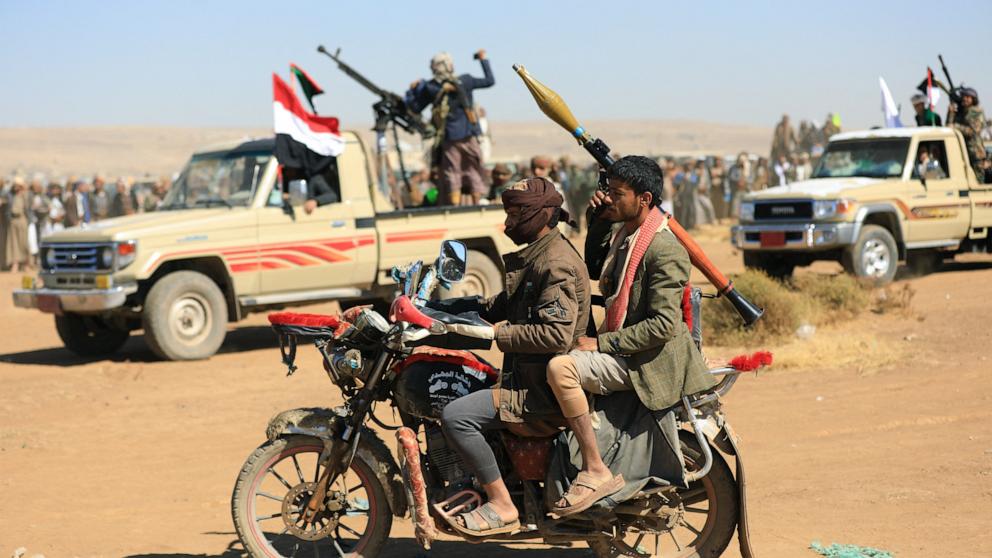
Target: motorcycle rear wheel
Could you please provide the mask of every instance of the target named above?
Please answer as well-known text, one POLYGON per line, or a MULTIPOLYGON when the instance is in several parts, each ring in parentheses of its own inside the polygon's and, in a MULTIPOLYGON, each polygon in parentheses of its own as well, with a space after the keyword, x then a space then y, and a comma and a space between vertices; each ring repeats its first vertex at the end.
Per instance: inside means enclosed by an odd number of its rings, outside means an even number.
POLYGON ((323 447, 321 440, 306 436, 290 436, 263 443, 246 461, 238 477, 232 497, 232 515, 236 531, 248 554, 255 558, 278 558, 286 556, 315 558, 328 557, 369 558, 377 555, 388 538, 392 523, 392 516, 385 492, 373 470, 374 464, 366 463, 359 454, 355 456, 350 469, 329 486, 327 492, 339 510, 322 512, 322 524, 303 525, 298 521, 291 527, 285 518, 299 518, 298 509, 305 505, 310 487, 324 470, 317 462, 323 447))
MULTIPOLYGON (((626 530, 620 541, 590 541, 589 546, 597 558, 616 558, 627 556, 662 558, 717 558, 724 552, 731 540, 737 525, 739 510, 739 495, 737 486, 728 464, 714 449, 712 469, 704 478, 689 485, 688 489, 680 490, 679 494, 685 504, 685 513, 682 523, 669 533, 658 535, 643 533, 633 528, 626 530), (658 552, 653 551, 657 542, 658 552)), ((682 438, 682 449, 688 471, 697 470, 702 461, 702 453, 695 439, 682 438)))

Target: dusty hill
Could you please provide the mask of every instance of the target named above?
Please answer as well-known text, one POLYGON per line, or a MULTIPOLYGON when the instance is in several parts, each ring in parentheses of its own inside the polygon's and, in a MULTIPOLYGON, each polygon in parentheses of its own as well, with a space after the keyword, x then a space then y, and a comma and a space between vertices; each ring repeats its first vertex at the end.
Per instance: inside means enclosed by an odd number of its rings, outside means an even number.
MULTIPOLYGON (((214 143, 247 137, 268 135, 270 130, 262 128, 104 127, 79 128, 0 128, 0 176, 15 171, 27 173, 42 172, 55 176, 74 174, 86 175, 98 172, 110 175, 151 175, 170 174, 178 170, 193 150, 214 143)), ((680 154, 733 153, 742 150, 765 153, 771 138, 771 128, 729 125, 690 121, 592 121, 586 125, 620 153, 680 154)), ((492 123, 493 159, 526 159, 534 154, 584 156, 567 134, 549 121, 492 123)), ((365 129, 364 133, 370 141, 373 134, 365 129)))

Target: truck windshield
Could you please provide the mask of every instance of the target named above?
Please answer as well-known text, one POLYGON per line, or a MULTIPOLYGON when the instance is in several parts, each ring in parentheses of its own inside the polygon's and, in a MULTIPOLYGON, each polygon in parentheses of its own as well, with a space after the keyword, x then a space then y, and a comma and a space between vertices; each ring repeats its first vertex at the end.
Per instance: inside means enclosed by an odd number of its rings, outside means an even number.
POLYGON ((253 197, 255 188, 267 163, 271 157, 271 153, 261 152, 252 153, 243 151, 200 154, 193 157, 165 196, 162 205, 163 209, 176 209, 199 208, 222 206, 231 207, 248 205, 253 197))
POLYGON ((849 140, 830 142, 814 173, 812 178, 853 177, 888 178, 901 176, 907 157, 910 142, 910 138, 887 138, 881 139, 849 140))

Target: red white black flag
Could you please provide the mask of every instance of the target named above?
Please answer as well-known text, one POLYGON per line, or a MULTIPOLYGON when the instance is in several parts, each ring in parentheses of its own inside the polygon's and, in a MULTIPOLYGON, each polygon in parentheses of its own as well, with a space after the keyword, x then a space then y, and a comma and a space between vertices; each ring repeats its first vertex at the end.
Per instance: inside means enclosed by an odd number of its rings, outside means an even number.
POLYGON ((339 122, 337 118, 317 116, 306 111, 300 101, 290 87, 277 75, 273 73, 273 96, 274 129, 276 136, 276 155, 283 166, 303 169, 307 176, 321 172, 338 156, 344 151, 345 143, 339 131, 339 122))

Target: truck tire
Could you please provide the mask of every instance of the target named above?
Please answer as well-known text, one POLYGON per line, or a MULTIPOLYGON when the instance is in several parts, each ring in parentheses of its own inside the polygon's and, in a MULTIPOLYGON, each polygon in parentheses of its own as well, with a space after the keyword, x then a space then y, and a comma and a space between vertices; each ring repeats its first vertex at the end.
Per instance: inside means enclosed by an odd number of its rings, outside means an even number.
POLYGON ((451 285, 451 289, 440 288, 437 292, 440 299, 447 299, 477 295, 484 297, 492 296, 501 291, 503 287, 503 277, 500 270, 487 254, 474 250, 469 250, 467 254, 467 267, 464 279, 451 285))
POLYGON ((845 249, 842 258, 842 265, 847 272, 859 278, 863 278, 871 281, 878 285, 883 285, 893 281, 898 265, 898 250, 895 240, 890 232, 883 227, 876 225, 864 225, 861 230, 854 244, 845 249))
POLYGON ((142 320, 147 345, 158 356, 167 360, 196 360, 210 357, 219 349, 226 335, 227 309, 225 298, 217 284, 204 274, 192 271, 177 271, 164 276, 153 285, 145 299, 142 320))
POLYGON ((795 260, 787 254, 758 252, 754 251, 744 251, 743 255, 745 267, 755 269, 762 271, 772 278, 781 279, 791 277, 797 264, 795 260))
POLYGON ((112 321, 96 316, 89 316, 74 314, 64 314, 55 318, 56 329, 66 348, 79 356, 88 357, 109 355, 117 351, 129 339, 130 331, 122 324, 116 324, 112 321))

